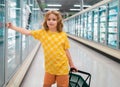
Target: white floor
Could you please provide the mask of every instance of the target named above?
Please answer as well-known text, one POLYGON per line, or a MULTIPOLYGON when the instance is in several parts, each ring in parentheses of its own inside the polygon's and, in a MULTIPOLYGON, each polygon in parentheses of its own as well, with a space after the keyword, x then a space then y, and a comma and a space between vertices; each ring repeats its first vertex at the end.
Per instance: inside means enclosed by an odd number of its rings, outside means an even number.
MULTIPOLYGON (((120 87, 120 64, 111 60, 108 58, 98 53, 93 50, 86 47, 85 46, 75 42, 76 41, 70 40, 71 47, 70 50, 71 55, 73 59, 73 61, 77 68, 81 70, 86 71, 90 73, 91 73, 92 77, 91 82, 91 87, 120 87)), ((44 74, 44 64, 43 66, 44 62, 43 57, 44 57, 42 48, 41 47, 37 54, 34 61, 33 62, 28 73, 27 74, 21 86, 22 87, 42 87, 44 74)), ((56 87, 55 85, 51 87, 56 87)))

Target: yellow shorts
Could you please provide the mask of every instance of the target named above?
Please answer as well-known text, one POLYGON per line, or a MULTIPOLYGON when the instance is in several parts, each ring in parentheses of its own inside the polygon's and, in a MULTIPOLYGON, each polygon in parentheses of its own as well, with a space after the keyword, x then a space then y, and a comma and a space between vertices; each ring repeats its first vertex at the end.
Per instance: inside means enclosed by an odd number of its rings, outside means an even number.
POLYGON ((54 75, 46 72, 45 74, 44 81, 44 86, 42 87, 51 87, 53 83, 54 85, 55 81, 57 83, 57 87, 68 87, 69 81, 69 75, 54 75))

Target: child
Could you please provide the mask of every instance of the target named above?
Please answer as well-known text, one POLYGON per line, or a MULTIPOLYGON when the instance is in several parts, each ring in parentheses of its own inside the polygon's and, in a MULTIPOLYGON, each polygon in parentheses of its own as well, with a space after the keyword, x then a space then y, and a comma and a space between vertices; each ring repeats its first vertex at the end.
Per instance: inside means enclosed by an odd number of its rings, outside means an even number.
POLYGON ((26 35, 30 35, 34 37, 34 38, 39 40, 42 44, 44 50, 45 62, 45 72, 44 83, 43 87, 51 87, 55 82, 57 83, 57 87, 68 87, 69 85, 69 65, 71 69, 72 68, 75 68, 77 70, 73 63, 68 49, 69 47, 69 42, 66 33, 62 31, 63 25, 62 21, 62 17, 58 11, 48 11, 45 15, 45 19, 43 23, 43 27, 45 28, 38 30, 28 30, 14 26, 13 27, 12 23, 6 23, 6 25, 7 27, 26 35))

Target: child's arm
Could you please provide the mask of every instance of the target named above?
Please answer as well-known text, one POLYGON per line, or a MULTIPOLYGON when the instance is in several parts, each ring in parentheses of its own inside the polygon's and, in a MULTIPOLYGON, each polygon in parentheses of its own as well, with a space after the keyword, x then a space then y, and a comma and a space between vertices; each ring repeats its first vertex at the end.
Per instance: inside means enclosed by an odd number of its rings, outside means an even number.
POLYGON ((78 69, 74 66, 70 53, 68 49, 66 51, 65 49, 66 55, 67 55, 70 67, 70 68, 74 68, 76 72, 77 70, 78 69))
POLYGON ((31 34, 30 30, 29 30, 15 26, 11 23, 6 23, 6 27, 16 31, 26 35, 31 35, 31 34))

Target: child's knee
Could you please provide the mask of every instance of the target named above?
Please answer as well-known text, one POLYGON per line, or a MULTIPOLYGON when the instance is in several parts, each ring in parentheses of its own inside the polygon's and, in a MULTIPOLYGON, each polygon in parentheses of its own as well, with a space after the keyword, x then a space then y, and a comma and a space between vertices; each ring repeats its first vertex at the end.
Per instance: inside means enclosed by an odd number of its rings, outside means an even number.
POLYGON ((51 87, 52 84, 43 84, 43 87, 51 87))
POLYGON ((68 85, 66 85, 58 84, 57 87, 68 87, 68 85))

